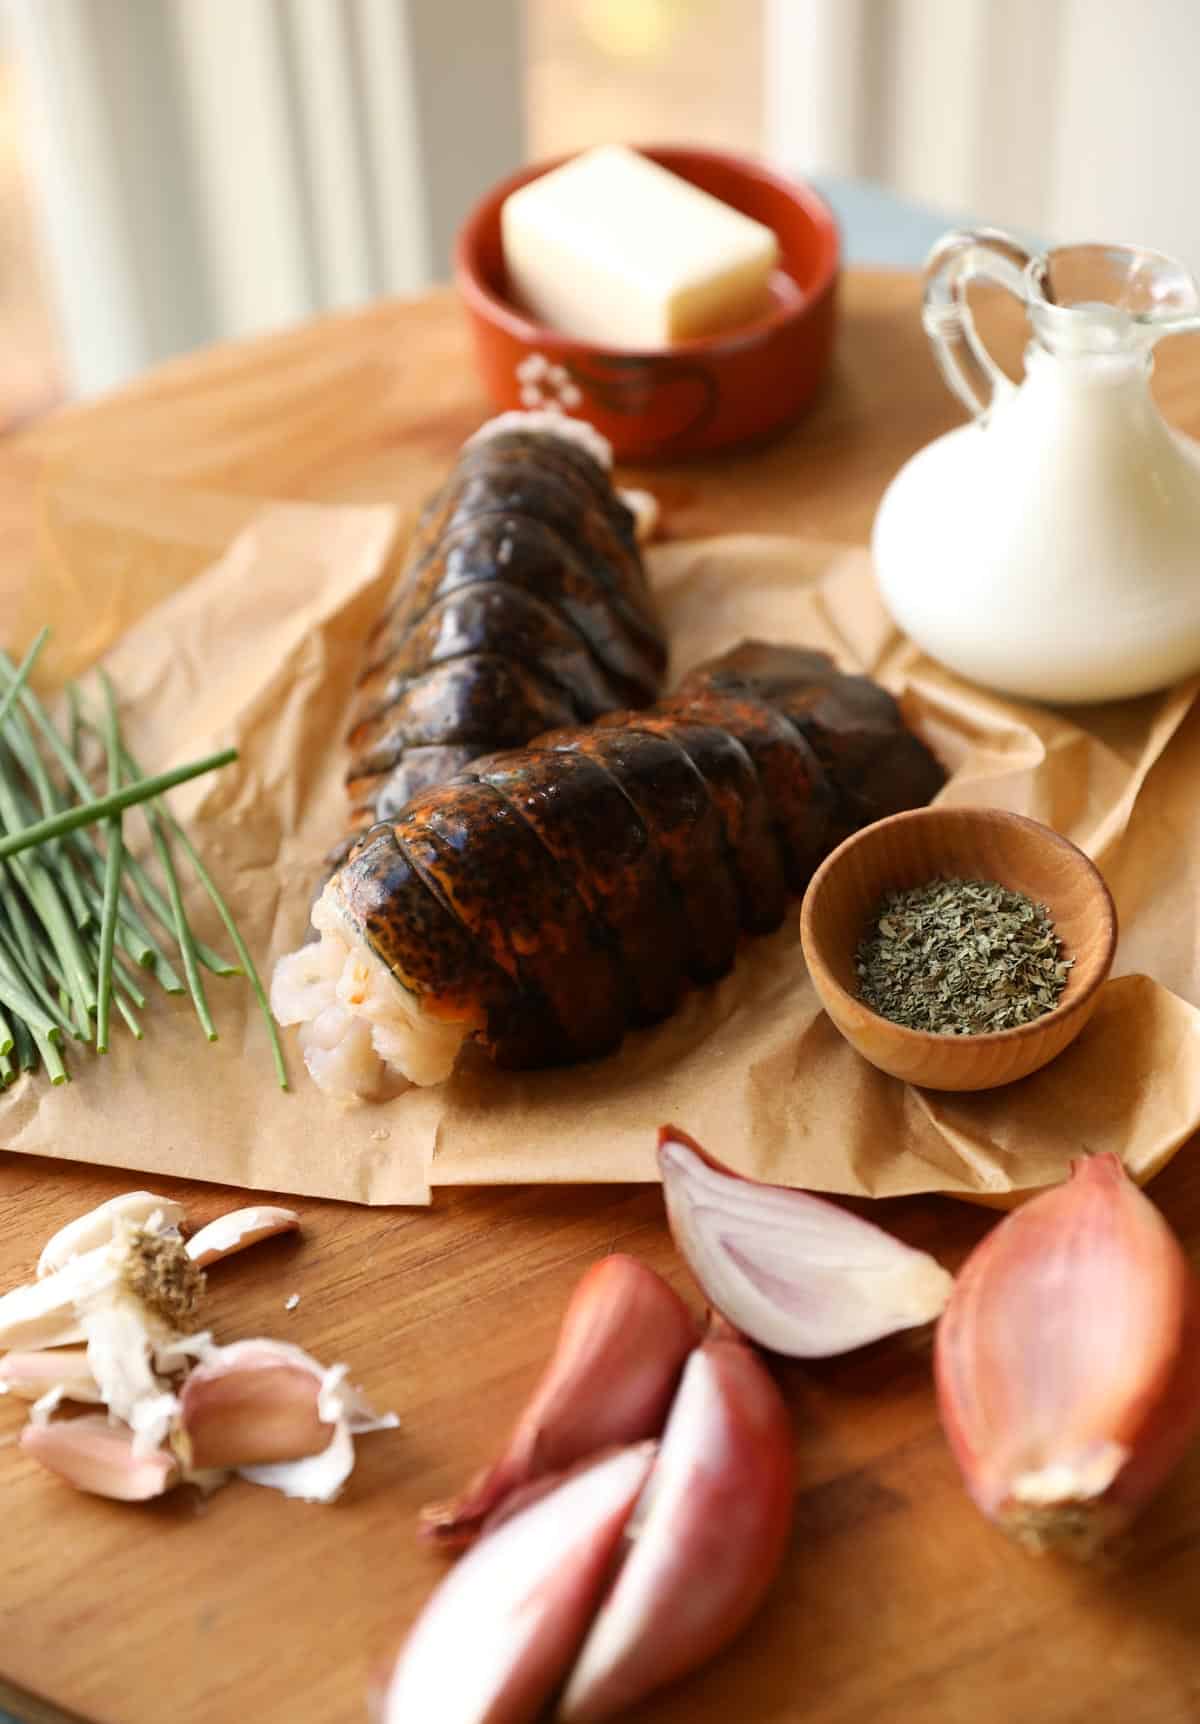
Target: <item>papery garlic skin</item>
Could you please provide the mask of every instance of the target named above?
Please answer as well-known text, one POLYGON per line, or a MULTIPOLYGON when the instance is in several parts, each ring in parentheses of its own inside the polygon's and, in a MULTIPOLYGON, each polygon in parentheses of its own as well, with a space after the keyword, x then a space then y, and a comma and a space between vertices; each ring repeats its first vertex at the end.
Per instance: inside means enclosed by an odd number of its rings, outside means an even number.
POLYGON ((818 1358, 840 1354, 902 1330, 933 1322, 945 1308, 954 1280, 930 1255, 912 1248, 840 1206, 803 1191, 761 1183, 724 1168, 679 1128, 664 1126, 659 1133, 659 1163, 672 1237, 710 1302, 742 1335, 784 1356, 818 1358))
POLYGON ((941 1420, 972 1497, 985 1514, 1034 1548, 1063 1548, 1085 1556, 1125 1524, 1171 1471, 1200 1429, 1200 1283, 1162 1215, 1127 1176, 1117 1156, 1105 1155, 1075 1161, 1068 1181, 1028 1201, 991 1231, 966 1261, 937 1332, 935 1367, 941 1420))
POLYGON ((179 1229, 187 1218, 182 1204, 146 1191, 135 1191, 114 1197, 59 1229, 45 1244, 37 1264, 36 1277, 41 1279, 62 1268, 74 1258, 110 1243, 122 1225, 149 1226, 156 1216, 155 1230, 179 1229))
POLYGON ((593 1613, 624 1528, 653 1463, 654 1445, 643 1444, 601 1457, 550 1486, 498 1523, 451 1569, 419 1616, 376 1698, 375 1715, 380 1724, 532 1724, 566 1673, 593 1613))

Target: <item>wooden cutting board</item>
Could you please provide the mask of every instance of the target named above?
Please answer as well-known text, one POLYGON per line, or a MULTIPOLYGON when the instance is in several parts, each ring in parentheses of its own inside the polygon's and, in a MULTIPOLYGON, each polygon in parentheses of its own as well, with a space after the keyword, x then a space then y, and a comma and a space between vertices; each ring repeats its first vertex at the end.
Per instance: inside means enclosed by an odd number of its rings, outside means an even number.
MULTIPOLYGON (((547 1354, 567 1295, 586 1264, 614 1248, 639 1254, 695 1299, 668 1239, 657 1189, 599 1188, 441 1191, 431 1211, 379 1213, 302 1200, 303 1232, 229 1263, 212 1278, 212 1324, 227 1334, 283 1336, 329 1361, 344 1359, 378 1406, 399 1413, 401 1430, 365 1439, 347 1495, 333 1508, 310 1507, 237 1483, 200 1505, 184 1494, 143 1508, 75 1496, 10 1446, 24 1411, 0 1401, 0 1705, 35 1723, 76 1714, 103 1724, 348 1724, 361 1719, 367 1670, 409 1623, 440 1571, 412 1537, 416 1507, 449 1491, 490 1456, 547 1354)), ((800 1485, 795 1530, 783 1575, 756 1622, 710 1669, 630 1715, 630 1724, 886 1724, 1182 1724, 1200 1712, 1200 1453, 1185 1465, 1121 1551, 1104 1566, 1081 1571, 1026 1557, 989 1528, 968 1504, 938 1428, 930 1385, 928 1335, 901 1337, 840 1360, 778 1371, 794 1413, 800 1485)), ((473 379, 464 329, 451 296, 442 293, 177 362, 116 397, 60 414, 0 451, 0 630, 32 565, 41 485, 64 471, 120 468, 246 494, 417 503, 486 411, 473 379)), ((837 368, 816 409, 793 434, 764 450, 639 475, 661 495, 671 537, 757 529, 863 542, 884 484, 907 454, 958 419, 920 335, 915 279, 861 271, 846 278, 837 368)), ((45 1236, 66 1219, 131 1185, 129 1175, 0 1154, 0 1288, 29 1276, 45 1236)), ((873 1216, 954 1267, 992 1217, 939 1198, 875 1204, 873 1216)), ((1200 432, 1200 344, 1178 342, 1161 363, 1159 396, 1174 424, 1200 432)), ((1200 1246, 1200 1176, 1191 1147, 1156 1181, 1153 1193, 1185 1240, 1200 1246)), ((200 1223, 240 1201, 231 1190, 159 1181, 200 1223)), ((1020 331, 1010 320, 1007 351, 1019 354, 1020 331)))

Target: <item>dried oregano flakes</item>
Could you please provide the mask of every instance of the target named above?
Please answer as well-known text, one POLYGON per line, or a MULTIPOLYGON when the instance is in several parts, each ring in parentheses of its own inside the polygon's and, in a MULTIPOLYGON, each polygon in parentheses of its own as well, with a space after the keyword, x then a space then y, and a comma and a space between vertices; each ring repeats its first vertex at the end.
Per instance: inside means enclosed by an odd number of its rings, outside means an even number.
POLYGON ((1047 907, 990 879, 938 878, 916 887, 889 893, 883 899, 855 955, 861 998, 879 1014, 904 1027, 944 1034, 969 1035, 1001 1031, 1033 1021, 1057 1006, 1074 960, 1066 956, 1047 907))

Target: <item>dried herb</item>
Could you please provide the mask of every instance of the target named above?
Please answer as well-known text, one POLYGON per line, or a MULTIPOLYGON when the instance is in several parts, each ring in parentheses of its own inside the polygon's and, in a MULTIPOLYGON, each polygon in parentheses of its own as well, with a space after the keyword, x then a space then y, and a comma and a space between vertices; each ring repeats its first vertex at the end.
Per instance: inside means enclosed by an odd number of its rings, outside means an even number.
POLYGON ((953 1035, 970 1035, 1006 1030, 1034 1020, 1056 1007, 1074 960, 1065 956, 1047 907, 993 881, 941 877, 917 887, 886 895, 855 957, 862 999, 881 1015, 905 1027, 953 1035))

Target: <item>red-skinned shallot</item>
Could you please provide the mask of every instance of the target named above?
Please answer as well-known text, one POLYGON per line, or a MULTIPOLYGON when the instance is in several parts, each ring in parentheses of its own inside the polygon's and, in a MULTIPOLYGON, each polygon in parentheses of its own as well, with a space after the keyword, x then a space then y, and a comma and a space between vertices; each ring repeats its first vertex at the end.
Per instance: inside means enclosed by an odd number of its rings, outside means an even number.
POLYGON ((552 1488, 535 1489, 530 1502, 502 1518, 447 1575, 422 1612, 376 1697, 375 1714, 381 1724, 531 1724, 553 1693, 585 1633, 623 1531, 652 1465, 655 1445, 647 1443, 620 1450, 575 1471, 552 1488))
POLYGON ((567 1685, 558 1716, 569 1724, 595 1724, 620 1715, 646 1695, 705 1663, 737 1634, 757 1608, 780 1566, 790 1533, 794 1487, 793 1440, 786 1406, 769 1374, 752 1349, 734 1337, 716 1333, 691 1355, 669 1418, 639 1518, 638 1531, 612 1589, 596 1617, 567 1685))
POLYGON ((564 1315, 555 1352, 498 1461, 477 1476, 456 1500, 427 1507, 422 1514, 421 1535, 450 1550, 471 1542, 487 1516, 514 1490, 545 1474, 559 1472, 608 1447, 657 1436, 662 1429, 686 1359, 698 1340, 698 1326, 681 1299, 655 1272, 632 1257, 615 1253, 595 1264, 579 1282, 564 1315))
POLYGON ((963 1266, 936 1336, 935 1361, 941 1419, 973 1499, 986 1515, 1035 1548, 1056 1547, 1085 1555, 1125 1525, 1178 1461, 1200 1427, 1200 1283, 1161 1214, 1129 1178, 1116 1155, 1076 1159, 1068 1181, 1028 1201, 990 1232, 963 1266))

